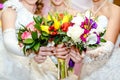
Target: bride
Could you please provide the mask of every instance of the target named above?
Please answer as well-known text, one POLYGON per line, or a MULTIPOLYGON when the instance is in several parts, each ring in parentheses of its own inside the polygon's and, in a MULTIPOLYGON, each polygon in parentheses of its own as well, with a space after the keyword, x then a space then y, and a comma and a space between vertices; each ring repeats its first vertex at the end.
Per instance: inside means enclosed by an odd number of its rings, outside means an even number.
MULTIPOLYGON (((120 80, 119 73, 120 75, 120 64, 119 66, 120 60, 120 56, 119 51, 120 53, 120 48, 116 48, 115 45, 116 41, 120 31, 120 22, 119 24, 120 18, 120 7, 117 6, 109 2, 107 1, 109 0, 91 0, 93 3, 93 7, 91 9, 93 16, 98 16, 99 20, 101 20, 101 25, 105 25, 106 27, 106 33, 104 37, 105 38, 107 42, 102 45, 102 46, 97 48, 93 50, 86 51, 86 55, 83 60, 83 65, 79 76, 79 80, 120 80)), ((74 56, 74 61, 78 62, 77 61, 77 57, 75 58, 76 55, 80 55, 75 53, 73 50, 70 54, 73 59, 74 56)), ((119 40, 117 44, 120 44, 120 42, 119 40)), ((78 58, 82 59, 81 56, 78 58)))
POLYGON ((9 0, 5 2, 4 7, 3 9, 1 19, 2 17, 2 30, 3 40, 0 41, 0 76, 0 80, 56 80, 57 78, 57 72, 56 68, 54 64, 49 57, 46 56, 52 55, 52 53, 48 53, 52 50, 54 50, 54 48, 49 48, 41 47, 39 52, 38 55, 32 55, 28 57, 24 56, 23 52, 22 51, 18 45, 17 36, 16 38, 17 28, 18 30, 21 26, 20 24, 26 25, 33 20, 34 13, 40 15, 42 11, 41 12, 43 5, 42 0, 9 0))

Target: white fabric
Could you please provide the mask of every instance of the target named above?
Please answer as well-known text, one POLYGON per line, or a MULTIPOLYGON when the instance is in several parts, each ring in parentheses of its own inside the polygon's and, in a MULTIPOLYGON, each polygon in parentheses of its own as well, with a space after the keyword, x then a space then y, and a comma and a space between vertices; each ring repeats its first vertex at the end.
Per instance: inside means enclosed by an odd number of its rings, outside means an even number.
POLYGON ((16 55, 24 56, 24 54, 22 50, 22 48, 21 50, 18 44, 18 39, 17 41, 15 29, 8 29, 4 31, 3 34, 3 39, 6 49, 10 52, 15 54, 16 55))
POLYGON ((3 12, 6 8, 11 7, 16 10, 17 14, 17 20, 16 18, 15 28, 17 29, 6 29, 3 33, 3 37, 4 39, 0 36, 1 37, 0 44, 0 80, 57 80, 57 72, 56 68, 54 64, 48 56, 47 60, 43 63, 41 64, 37 64, 33 59, 29 57, 20 56, 18 55, 23 55, 23 53, 18 46, 17 36, 17 30, 21 27, 21 23, 22 25, 26 25, 30 22, 33 21, 33 14, 32 14, 28 11, 27 10, 19 1, 20 0, 7 0, 9 1, 5 2, 3 12), (3 39, 4 40, 4 44, 3 43, 3 39), (3 45, 5 44, 5 46, 3 45))

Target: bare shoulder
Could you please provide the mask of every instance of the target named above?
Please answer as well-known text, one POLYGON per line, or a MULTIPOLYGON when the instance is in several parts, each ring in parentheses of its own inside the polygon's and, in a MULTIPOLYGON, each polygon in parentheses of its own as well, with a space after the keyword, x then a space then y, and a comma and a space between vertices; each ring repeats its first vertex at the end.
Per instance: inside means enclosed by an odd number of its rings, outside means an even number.
POLYGON ((114 4, 112 4, 110 8, 111 8, 111 15, 116 16, 120 16, 120 7, 114 4))

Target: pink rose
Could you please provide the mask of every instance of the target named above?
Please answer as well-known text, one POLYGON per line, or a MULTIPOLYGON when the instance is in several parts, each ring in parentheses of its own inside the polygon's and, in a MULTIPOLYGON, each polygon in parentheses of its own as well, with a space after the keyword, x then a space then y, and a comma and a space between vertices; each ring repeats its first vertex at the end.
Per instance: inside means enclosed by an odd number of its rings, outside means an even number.
POLYGON ((21 37, 24 41, 24 39, 32 38, 31 33, 26 31, 21 35, 21 37))
POLYGON ((26 26, 27 30, 34 31, 36 31, 36 28, 34 26, 35 23, 33 22, 31 22, 26 26))

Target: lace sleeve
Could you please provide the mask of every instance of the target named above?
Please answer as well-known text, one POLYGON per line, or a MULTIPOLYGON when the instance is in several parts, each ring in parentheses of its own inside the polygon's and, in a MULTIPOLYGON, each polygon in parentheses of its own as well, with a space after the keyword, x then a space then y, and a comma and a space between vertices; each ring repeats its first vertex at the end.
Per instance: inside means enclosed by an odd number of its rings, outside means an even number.
POLYGON ((89 56, 90 60, 93 61, 101 60, 108 59, 111 55, 112 52, 114 48, 114 44, 110 41, 108 41, 101 46, 93 50, 90 50, 86 52, 86 55, 89 56))
POLYGON ((3 33, 3 40, 5 47, 9 52, 22 56, 24 55, 22 50, 21 49, 18 44, 18 39, 17 41, 15 29, 6 29, 3 33))

